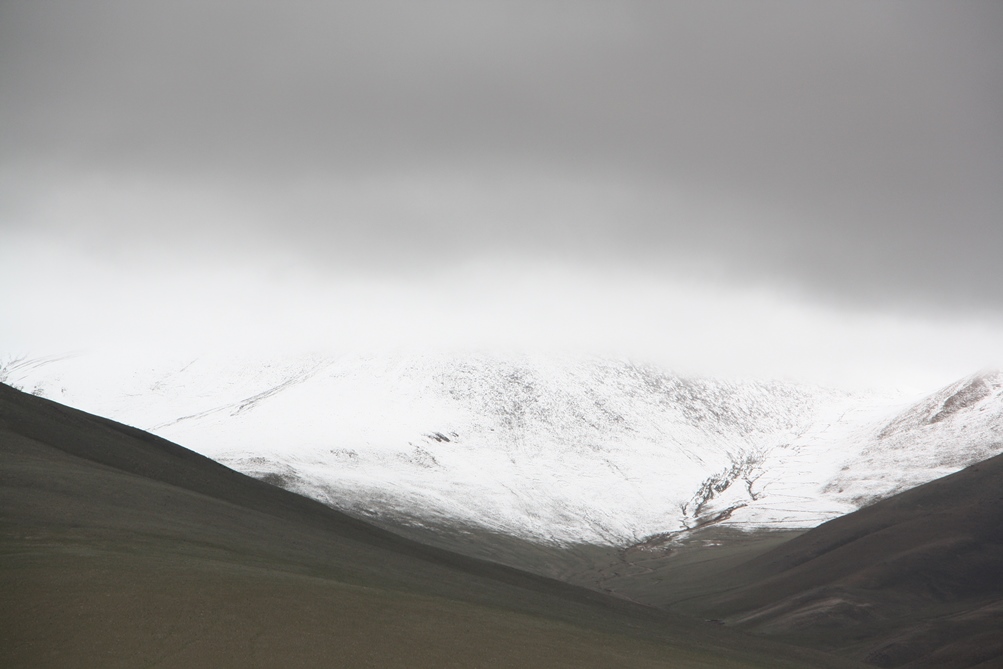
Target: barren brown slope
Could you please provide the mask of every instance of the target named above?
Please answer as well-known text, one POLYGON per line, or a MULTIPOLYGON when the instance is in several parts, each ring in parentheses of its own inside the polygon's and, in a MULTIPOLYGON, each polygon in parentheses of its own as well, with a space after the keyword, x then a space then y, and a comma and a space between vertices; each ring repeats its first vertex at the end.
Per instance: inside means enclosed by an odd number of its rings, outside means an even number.
POLYGON ((852 663, 683 619, 513 569, 423 546, 343 515, 314 502, 243 476, 160 438, 0 386, 0 655, 0 666, 9 667, 395 667, 561 667, 846 667, 852 663))
POLYGON ((936 667, 1003 666, 1003 456, 998 456, 954 474, 916 488, 820 526, 756 558, 729 575, 737 587, 704 600, 699 606, 709 615, 726 616, 730 624, 820 648, 835 649, 881 667, 936 667))

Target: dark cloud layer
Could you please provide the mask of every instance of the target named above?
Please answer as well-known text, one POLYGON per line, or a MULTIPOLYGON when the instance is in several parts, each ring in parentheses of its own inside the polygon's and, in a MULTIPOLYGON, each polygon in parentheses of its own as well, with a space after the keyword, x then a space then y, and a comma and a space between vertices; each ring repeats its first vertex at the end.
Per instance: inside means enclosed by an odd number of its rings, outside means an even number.
MULTIPOLYGON (((95 174, 220 190, 264 213, 254 228, 262 240, 280 238, 307 253, 336 243, 353 249, 419 252, 446 245, 455 258, 506 245, 517 252, 591 252, 608 261, 666 263, 694 254, 710 257, 739 275, 783 282, 827 298, 1003 309, 998 262, 1003 252, 1003 4, 994 2, 388 3, 225 3, 213 2, 6 2, 0 6, 0 164, 10 228, 63 178, 95 174)), ((132 217, 130 235, 154 234, 132 217)))

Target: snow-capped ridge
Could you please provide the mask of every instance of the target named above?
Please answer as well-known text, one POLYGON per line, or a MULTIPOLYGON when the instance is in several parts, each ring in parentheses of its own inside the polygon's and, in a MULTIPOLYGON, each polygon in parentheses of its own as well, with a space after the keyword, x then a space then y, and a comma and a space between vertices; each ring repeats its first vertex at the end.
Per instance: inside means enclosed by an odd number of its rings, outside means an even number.
POLYGON ((988 399, 1003 394, 1003 374, 996 370, 985 370, 947 386, 916 403, 882 429, 878 436, 883 439, 891 436, 898 432, 943 421, 988 399))
POLYGON ((20 382, 42 388, 54 399, 152 431, 244 472, 387 525, 472 526, 546 543, 658 544, 658 540, 714 523, 744 528, 809 528, 863 504, 961 467, 974 459, 1003 451, 1003 383, 998 373, 981 373, 903 407, 900 399, 781 382, 739 381, 686 377, 623 360, 477 353, 391 354, 387 355, 297 356, 256 359, 199 357, 149 364, 83 356, 30 367, 20 382))
POLYGON ((877 429, 865 442, 857 457, 845 465, 839 475, 825 487, 824 492, 861 506, 955 471, 1003 452, 1003 374, 994 370, 983 371, 949 385, 909 406, 877 429))

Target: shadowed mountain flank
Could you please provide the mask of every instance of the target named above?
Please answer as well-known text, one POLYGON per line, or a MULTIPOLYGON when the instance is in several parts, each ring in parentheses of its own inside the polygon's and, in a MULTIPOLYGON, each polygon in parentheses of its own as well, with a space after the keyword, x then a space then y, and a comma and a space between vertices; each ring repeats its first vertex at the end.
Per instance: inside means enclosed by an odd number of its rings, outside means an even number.
POLYGON ((0 385, 0 598, 0 665, 7 667, 314 667, 318 666, 499 667, 846 667, 858 665, 829 655, 756 638, 492 563, 421 545, 342 514, 316 502, 239 474, 168 441, 0 385))
POLYGON ((1003 495, 1003 456, 997 456, 820 526, 749 561, 730 574, 732 589, 703 601, 696 607, 739 627, 798 643, 836 650, 881 667, 940 667, 1003 666, 1003 495))

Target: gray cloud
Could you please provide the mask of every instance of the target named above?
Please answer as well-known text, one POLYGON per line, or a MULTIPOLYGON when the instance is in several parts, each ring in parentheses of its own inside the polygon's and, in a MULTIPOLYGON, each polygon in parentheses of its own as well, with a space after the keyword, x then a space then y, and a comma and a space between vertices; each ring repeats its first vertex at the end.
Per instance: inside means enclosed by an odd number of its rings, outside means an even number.
POLYGON ((826 299, 1003 309, 997 266, 1003 250, 1003 4, 987 2, 943 3, 332 3, 6 3, 0 6, 0 162, 5 224, 79 231, 82 225, 112 240, 191 236, 192 230, 242 230, 252 246, 281 243, 323 263, 361 257, 441 256, 460 259, 498 247, 516 253, 561 253, 589 261, 671 264, 696 255, 745 277, 781 282, 826 299), (142 216, 143 200, 112 206, 116 191, 148 192, 150 210, 176 212, 175 220, 142 216), (59 216, 39 214, 57 194, 67 202, 59 216), (109 182, 112 195, 87 191, 95 180, 109 182), (195 210, 214 201, 212 221, 195 210))

